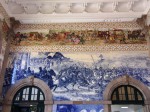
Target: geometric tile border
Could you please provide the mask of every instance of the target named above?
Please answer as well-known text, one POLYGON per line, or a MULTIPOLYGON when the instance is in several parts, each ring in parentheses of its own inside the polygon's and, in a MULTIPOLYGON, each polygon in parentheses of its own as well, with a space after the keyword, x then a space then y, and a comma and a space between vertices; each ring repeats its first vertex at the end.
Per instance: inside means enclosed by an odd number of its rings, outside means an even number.
POLYGON ((37 30, 41 29, 54 30, 99 30, 104 29, 102 30, 117 29, 127 29, 131 30, 136 29, 141 29, 141 27, 135 22, 94 22, 88 23, 84 22, 86 23, 59 23, 43 24, 21 24, 21 26, 16 30, 28 30, 33 29, 37 30))
POLYGON ((124 44, 120 45, 106 45, 96 46, 90 45, 92 46, 88 45, 66 45, 62 46, 64 45, 58 46, 59 45, 51 46, 14 46, 10 47, 10 51, 15 52, 55 52, 59 51, 66 52, 92 52, 97 51, 95 52, 102 51, 148 51, 148 46, 145 44, 124 44))

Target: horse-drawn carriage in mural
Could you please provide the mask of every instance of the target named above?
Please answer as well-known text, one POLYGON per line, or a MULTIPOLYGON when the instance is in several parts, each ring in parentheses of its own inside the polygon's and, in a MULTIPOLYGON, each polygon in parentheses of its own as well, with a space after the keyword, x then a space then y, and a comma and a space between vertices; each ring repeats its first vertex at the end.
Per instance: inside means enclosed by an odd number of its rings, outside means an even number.
POLYGON ((102 31, 98 31, 98 35, 101 39, 105 40, 105 43, 111 43, 126 44, 130 44, 141 43, 141 44, 146 42, 145 35, 145 33, 141 30, 140 29, 136 30, 131 30, 133 31, 129 30, 115 29, 114 30, 102 31))
POLYGON ((80 44, 93 45, 100 45, 104 43, 111 44, 142 44, 146 43, 145 34, 141 29, 134 30, 124 29, 107 29, 102 30, 60 30, 62 31, 56 30, 48 30, 50 31, 46 34, 47 33, 33 32, 23 33, 17 32, 12 43, 12 44, 17 45, 76 45, 80 44), (33 42, 30 42, 31 41, 33 42))
POLYGON ((121 43, 121 40, 122 42, 125 37, 124 32, 124 31, 120 29, 115 29, 117 30, 112 30, 102 31, 98 31, 98 37, 99 37, 103 40, 105 40, 105 43, 121 43))
POLYGON ((124 43, 122 44, 126 43, 126 39, 127 37, 125 35, 125 31, 120 29, 116 29, 115 31, 114 29, 114 38, 116 43, 124 43))
POLYGON ((29 35, 28 40, 31 40, 34 41, 32 40, 39 41, 43 40, 43 34, 41 32, 41 34, 37 32, 30 32, 29 35))
POLYGON ((140 43, 146 41, 145 34, 142 30, 135 30, 131 31, 128 31, 128 39, 135 42, 135 43, 140 42, 140 43))

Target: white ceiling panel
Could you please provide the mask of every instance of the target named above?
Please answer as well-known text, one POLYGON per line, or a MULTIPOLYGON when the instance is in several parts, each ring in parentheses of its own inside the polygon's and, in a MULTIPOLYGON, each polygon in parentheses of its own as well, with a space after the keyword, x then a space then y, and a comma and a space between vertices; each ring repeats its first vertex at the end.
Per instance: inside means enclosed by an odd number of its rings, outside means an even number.
POLYGON ((145 14, 147 14, 150 9, 150 0, 1 0, 0 2, 10 17, 14 17, 19 20, 23 22, 23 21, 31 23, 35 23, 37 22, 42 24, 48 22, 48 23, 53 22, 70 22, 81 22, 85 21, 92 22, 105 20, 109 21, 119 21, 117 22, 124 21, 128 21, 135 20, 145 14))

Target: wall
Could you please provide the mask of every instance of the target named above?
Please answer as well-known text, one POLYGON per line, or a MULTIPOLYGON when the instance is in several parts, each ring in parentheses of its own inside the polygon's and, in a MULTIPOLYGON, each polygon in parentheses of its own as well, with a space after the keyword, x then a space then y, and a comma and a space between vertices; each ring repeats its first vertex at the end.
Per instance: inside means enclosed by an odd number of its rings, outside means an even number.
POLYGON ((104 111, 103 107, 104 109, 103 105, 73 105, 69 104, 71 105, 67 104, 65 105, 54 105, 53 108, 53 112, 67 112, 67 110, 73 112, 104 112, 104 111))
POLYGON ((2 65, 4 57, 6 47, 7 41, 6 43, 7 38, 6 40, 7 36, 6 37, 7 33, 7 32, 9 28, 8 26, 10 23, 9 16, 8 15, 2 6, 0 2, 0 72, 1 74, 2 65))
POLYGON ((148 57, 148 51, 140 51, 134 52, 128 51, 120 52, 114 51, 112 52, 68 52, 18 52, 11 52, 9 55, 8 64, 8 68, 6 69, 5 80, 4 86, 6 87, 16 83, 19 80, 27 77, 33 75, 36 77, 41 79, 48 84, 51 89, 53 93, 53 100, 57 100, 84 101, 101 100, 103 99, 103 92, 108 83, 115 79, 119 77, 127 74, 142 82, 149 87, 150 85, 150 60, 148 57))
MULTIPOLYGON (((6 59, 5 54, 7 42, 6 39, 7 41, 6 36, 7 33, 6 33, 8 29, 7 23, 6 23, 2 14, 1 15, 1 10, 0 11, 0 111, 3 109, 1 108, 3 97, 2 99, 2 94, 3 80, 5 68, 3 65, 5 59, 6 61, 5 57, 6 59)), ((1 7, 0 5, 0 10, 1 8, 1 7)))
MULTIPOLYGON (((5 38, 7 37, 6 34, 7 36, 8 26, 4 19, 0 18, 0 74, 3 74, 2 73, 2 69, 4 58, 6 47, 7 43, 7 39, 5 38)), ((1 77, 4 77, 1 75, 0 78, 1 81, 1 77)), ((1 92, 1 88, 0 90, 1 92)))
MULTIPOLYGON (((146 38, 141 29, 135 25, 127 25, 126 27, 124 23, 120 28, 116 34, 116 30, 112 29, 113 24, 110 31, 109 25, 105 30, 100 29, 96 30, 92 29, 88 30, 83 29, 82 31, 78 30, 60 30, 58 26, 65 26, 63 25, 55 25, 56 30, 47 30, 46 32, 40 31, 36 29, 28 31, 29 26, 21 26, 17 32, 16 30, 16 35, 13 39, 8 59, 3 90, 3 97, 11 85, 14 84, 20 80, 32 75, 44 81, 48 85, 51 90, 53 94, 53 100, 56 101, 103 101, 103 92, 110 81, 123 76, 128 75, 142 82, 148 87, 150 86, 150 59, 148 56, 148 49, 147 45, 146 38), (99 31, 104 35, 97 35, 99 31), (87 35, 83 37, 82 33, 87 35), (26 27, 28 29, 22 29, 26 27), (137 32, 140 31, 140 33, 137 32)), ((76 25, 79 29, 84 26, 88 25, 81 24, 81 26, 76 25)), ((57 106, 59 109, 59 105, 55 106, 54 107, 56 111, 57 106)), ((87 108, 82 105, 79 105, 84 109, 87 108)), ((93 108, 97 108, 96 104, 93 108)), ((95 110, 97 112, 100 110, 95 110)), ((74 105, 75 107, 79 107, 74 105)))

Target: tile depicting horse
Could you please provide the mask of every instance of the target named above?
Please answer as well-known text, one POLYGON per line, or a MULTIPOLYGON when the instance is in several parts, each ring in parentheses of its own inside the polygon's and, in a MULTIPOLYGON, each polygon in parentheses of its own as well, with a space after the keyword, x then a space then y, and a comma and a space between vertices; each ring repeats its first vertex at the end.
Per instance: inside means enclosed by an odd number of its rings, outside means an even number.
POLYGON ((132 77, 142 82, 150 88, 150 59, 147 51, 141 51, 135 52, 137 51, 112 52, 74 52, 70 53, 64 52, 13 52, 9 53, 8 66, 6 69, 5 79, 4 86, 4 94, 11 84, 15 84, 18 80, 23 79, 29 76, 33 75, 33 76, 42 80, 49 86, 53 94, 53 100, 63 100, 80 101, 87 100, 85 101, 99 100, 103 100, 103 92, 109 82, 117 78, 127 74, 132 77))

